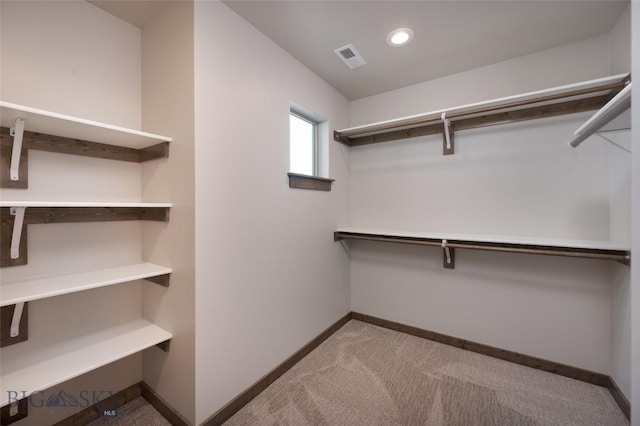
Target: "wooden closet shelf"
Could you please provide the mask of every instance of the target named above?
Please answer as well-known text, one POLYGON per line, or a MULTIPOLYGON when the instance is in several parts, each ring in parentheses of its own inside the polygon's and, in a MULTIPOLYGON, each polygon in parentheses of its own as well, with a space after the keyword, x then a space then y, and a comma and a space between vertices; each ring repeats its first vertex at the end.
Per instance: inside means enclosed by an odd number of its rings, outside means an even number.
POLYGON ((559 239, 526 238, 502 236, 493 236, 441 233, 443 234, 412 232, 384 231, 353 228, 338 229, 334 234, 334 240, 362 240, 430 246, 454 249, 466 249, 530 254, 611 260, 630 265, 630 248, 619 244, 606 241, 559 239))
POLYGON ((1 380, 1 391, 0 407, 14 401, 9 400, 10 396, 23 398, 37 391, 41 391, 156 345, 162 344, 172 339, 172 334, 143 319, 138 319, 117 326, 57 343, 14 360, 12 364, 3 364, 1 380))
POLYGON ((85 272, 52 276, 38 277, 8 281, 3 282, 0 288, 0 306, 4 306, 62 295, 138 280, 167 276, 173 272, 171 268, 149 263, 139 263, 124 266, 85 272))
POLYGON ((628 73, 614 76, 493 100, 440 110, 418 115, 334 131, 334 140, 350 146, 355 146, 409 138, 440 133, 444 133, 443 112, 450 123, 450 131, 461 130, 556 116, 599 109, 624 88, 629 78, 628 73))
POLYGON ((75 208, 84 208, 101 207, 105 208, 109 207, 114 208, 167 208, 172 207, 172 203, 156 203, 134 202, 117 202, 101 201, 97 202, 89 201, 23 201, 18 200, 14 201, 0 201, 0 207, 37 207, 60 208, 64 207, 75 208))
POLYGON ((78 223, 114 221, 134 221, 138 220, 168 222, 171 203, 119 203, 97 202, 60 202, 38 201, 1 201, 0 206, 0 267, 25 265, 28 261, 27 256, 27 224, 78 223))
POLYGON ((66 202, 2 201, 0 205, 0 224, 13 226, 15 216, 11 212, 11 208, 25 208, 24 219, 24 224, 61 223, 143 220, 160 221, 168 221, 171 203, 118 203, 96 202, 89 203, 81 202, 66 202))
POLYGON ((0 100, 0 122, 3 127, 10 127, 14 122, 16 118, 22 118, 26 120, 25 130, 32 132, 63 136, 67 138, 101 143, 111 145, 138 149, 145 148, 163 142, 172 142, 170 137, 140 131, 57 113, 6 102, 0 100))
POLYGON ((131 162, 143 162, 155 159, 168 157, 171 138, 121 127, 0 101, 0 161, 3 165, 0 169, 0 187, 5 188, 24 189, 28 188, 29 150, 35 150, 131 162), (15 127, 15 137, 11 132, 11 126, 15 127))

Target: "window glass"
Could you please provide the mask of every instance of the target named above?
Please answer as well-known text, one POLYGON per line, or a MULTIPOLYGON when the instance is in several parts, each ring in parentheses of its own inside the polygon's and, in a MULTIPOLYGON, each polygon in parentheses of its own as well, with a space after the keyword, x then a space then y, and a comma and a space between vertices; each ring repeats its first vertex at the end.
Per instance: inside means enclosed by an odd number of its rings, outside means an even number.
POLYGON ((297 114, 291 112, 290 117, 290 172, 295 173, 309 175, 316 175, 316 123, 297 114))

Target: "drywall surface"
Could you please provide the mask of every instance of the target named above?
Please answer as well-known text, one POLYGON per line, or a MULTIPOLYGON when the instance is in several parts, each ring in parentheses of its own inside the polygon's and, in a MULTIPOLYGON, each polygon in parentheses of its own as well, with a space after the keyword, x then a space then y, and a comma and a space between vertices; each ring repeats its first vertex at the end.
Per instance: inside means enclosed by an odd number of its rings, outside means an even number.
MULTIPOLYGON (((1 23, 2 99, 15 103, 118 125, 138 128, 140 123, 140 31, 86 3, 62 1, 26 2, 2 1, 0 5, 1 23)), ((28 226, 29 265, 2 269, 2 283, 13 279, 105 268, 139 262, 141 258, 141 225, 137 222, 106 222, 100 223, 42 224, 28 226)), ((135 282, 31 302, 29 306, 29 341, 2 349, 2 372, 6 373, 24 357, 63 340, 138 318, 142 315, 140 283, 135 282)), ((0 190, 1 200, 140 201, 140 168, 137 164, 68 155, 31 151, 29 155, 29 190, 0 190)), ((85 405, 78 407, 48 407, 37 398, 32 401, 28 418, 19 423, 24 426, 56 423, 88 405, 80 396, 96 391, 101 399, 141 380, 141 355, 135 355, 44 391, 44 401, 61 390, 85 405)))
POLYGON ((342 246, 332 241, 333 230, 348 223, 349 193, 348 150, 334 143, 329 144, 329 176, 335 180, 331 192, 292 189, 288 187, 289 111, 291 101, 329 120, 329 129, 347 127, 349 114, 347 100, 220 2, 195 2, 196 228, 196 424, 203 421, 349 311, 349 261, 342 246))
POLYGON ((631 270, 629 266, 618 264, 612 265, 611 288, 611 375, 618 386, 628 399, 631 395, 631 337, 632 333, 631 316, 631 270))
MULTIPOLYGON (((630 294, 631 276, 629 267, 615 263, 612 267, 611 320, 611 334, 612 376, 616 383, 625 395, 629 398, 631 390, 631 303, 630 294)), ((609 177, 610 197, 610 235, 612 240, 623 242, 631 246, 631 224, 632 220, 631 211, 631 152, 627 151, 631 146, 631 130, 607 133, 603 136, 616 143, 609 146, 609 163, 610 173, 609 177)), ((584 143, 603 143, 604 139, 595 135, 584 143)))
MULTIPOLYGON (((606 240, 610 239, 609 149, 606 143, 587 143, 573 150, 566 143, 575 129, 591 114, 587 113, 459 132, 455 133, 456 155, 443 156, 441 135, 351 148, 351 226, 389 229, 606 240)), ((457 250, 455 270, 443 270, 441 250, 398 246, 364 243, 351 244, 352 310, 363 313, 574 366, 611 374, 611 270, 607 262, 457 250)), ((376 121, 536 90, 609 75, 609 44, 606 35, 352 102, 351 106, 352 126, 376 121)))
POLYGON ((611 56, 611 70, 612 74, 631 72, 631 3, 621 16, 616 24, 609 34, 609 40, 611 56))
POLYGON ((173 334, 170 352, 146 351, 143 355, 143 380, 157 392, 164 400, 194 425, 195 419, 195 262, 194 101, 193 3, 184 1, 170 2, 147 23, 142 31, 143 123, 144 129, 173 137, 169 158, 143 163, 143 201, 169 201, 173 204, 169 223, 143 223, 143 259, 173 267, 170 286, 165 288, 149 283, 143 285, 143 313, 145 317, 173 334))
POLYGON ((584 143, 609 145, 609 181, 610 203, 610 240, 631 244, 631 137, 631 130, 613 131, 595 135, 587 139, 584 143))
POLYGON ((494 64, 361 99, 351 102, 351 125, 354 126, 471 103, 597 78, 610 75, 609 62, 610 57, 608 36, 604 35, 494 64))
MULTIPOLYGON (((612 142, 609 146, 610 190, 610 239, 631 244, 631 130, 624 130, 593 136, 584 143, 605 143, 606 139, 612 142)), ((631 279, 630 268, 622 265, 612 265, 611 320, 611 335, 612 377, 623 393, 629 398, 631 394, 631 310, 630 287, 631 279)), ((609 34, 611 74, 631 72, 631 6, 630 4, 609 34)))
POLYGON ((351 152, 352 192, 352 226, 417 231, 608 240, 609 233, 608 147, 604 144, 585 144, 578 150, 569 148, 565 141, 588 115, 578 114, 571 117, 562 117, 462 131, 455 134, 456 155, 442 156, 442 135, 352 148, 351 152))
POLYGON ((83 1, 2 1, 2 22, 0 48, 2 53, 0 94, 2 100, 116 125, 133 128, 140 128, 140 30, 83 1))
MULTIPOLYGON (((631 384, 632 426, 640 426, 640 377, 640 219, 640 171, 640 108, 638 108, 638 99, 640 99, 640 87, 634 85, 632 95, 633 99, 632 108, 632 216, 632 258, 631 281, 631 298, 632 360, 631 371, 632 377, 631 384)), ((636 53, 640 45, 640 5, 636 2, 632 2, 632 45, 636 53)), ((640 73, 640 55, 634 54, 632 58, 632 72, 636 74, 640 73)))

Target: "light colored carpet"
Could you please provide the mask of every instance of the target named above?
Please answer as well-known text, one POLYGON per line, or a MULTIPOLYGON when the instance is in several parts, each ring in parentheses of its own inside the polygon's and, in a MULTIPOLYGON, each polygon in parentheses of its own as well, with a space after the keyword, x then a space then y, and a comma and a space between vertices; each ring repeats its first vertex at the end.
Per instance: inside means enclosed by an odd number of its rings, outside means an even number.
POLYGON ((172 426, 169 422, 142 397, 138 397, 126 404, 118 408, 117 416, 113 418, 99 418, 87 424, 91 426, 102 426, 106 425, 113 426, 172 426))
POLYGON ((472 425, 574 425, 578 426, 595 425, 617 426, 629 424, 606 389, 585 383, 378 327, 352 320, 264 391, 228 421, 225 426, 246 425, 423 425, 467 426, 472 425))

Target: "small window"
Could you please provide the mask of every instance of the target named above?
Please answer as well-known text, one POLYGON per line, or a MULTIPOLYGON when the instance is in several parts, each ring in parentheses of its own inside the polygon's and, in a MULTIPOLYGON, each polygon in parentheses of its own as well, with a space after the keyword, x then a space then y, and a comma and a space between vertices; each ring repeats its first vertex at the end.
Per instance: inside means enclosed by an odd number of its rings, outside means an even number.
POLYGON ((290 172, 304 175, 317 176, 317 159, 318 155, 317 151, 317 133, 318 123, 299 113, 292 111, 290 113, 290 172))

